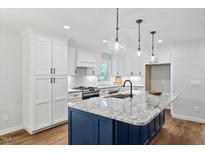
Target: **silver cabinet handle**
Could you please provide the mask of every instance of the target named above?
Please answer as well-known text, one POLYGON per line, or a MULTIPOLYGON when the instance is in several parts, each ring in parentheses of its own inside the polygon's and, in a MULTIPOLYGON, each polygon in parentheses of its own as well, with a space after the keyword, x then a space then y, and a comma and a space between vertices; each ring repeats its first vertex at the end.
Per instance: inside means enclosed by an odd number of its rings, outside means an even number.
POLYGON ((55 76, 53 79, 53 83, 55 83, 55 76))
POLYGON ((53 68, 53 74, 55 74, 55 68, 53 68))
POLYGON ((53 83, 52 76, 50 79, 50 83, 53 83))
POLYGON ((54 73, 53 72, 51 67, 50 70, 50 74, 54 73))

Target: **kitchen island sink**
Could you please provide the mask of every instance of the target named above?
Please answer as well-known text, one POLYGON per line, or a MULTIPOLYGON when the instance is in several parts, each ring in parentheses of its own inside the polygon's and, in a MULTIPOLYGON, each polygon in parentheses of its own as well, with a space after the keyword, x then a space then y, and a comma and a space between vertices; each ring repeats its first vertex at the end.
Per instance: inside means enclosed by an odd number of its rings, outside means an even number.
POLYGON ((130 95, 128 94, 117 94, 113 95, 105 97, 106 98, 112 97, 115 98, 124 99, 130 97, 130 95))

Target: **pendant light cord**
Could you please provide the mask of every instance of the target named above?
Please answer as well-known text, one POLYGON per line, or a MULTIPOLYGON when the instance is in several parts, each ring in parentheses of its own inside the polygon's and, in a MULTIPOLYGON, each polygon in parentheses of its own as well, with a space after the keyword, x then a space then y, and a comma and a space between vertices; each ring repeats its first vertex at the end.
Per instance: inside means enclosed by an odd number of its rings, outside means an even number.
POLYGON ((152 34, 152 56, 154 56, 154 34, 152 34))
POLYGON ((152 56, 154 56, 154 35, 156 32, 157 31, 153 31, 151 32, 152 36, 152 56))
POLYGON ((119 33, 118 35, 119 31, 118 33, 119 29, 119 9, 117 7, 117 12, 116 16, 117 14, 116 23, 116 42, 120 41, 119 40, 119 33))
POLYGON ((138 51, 142 50, 141 49, 140 43, 141 39, 140 30, 140 22, 137 24, 139 24, 138 33, 138 51))

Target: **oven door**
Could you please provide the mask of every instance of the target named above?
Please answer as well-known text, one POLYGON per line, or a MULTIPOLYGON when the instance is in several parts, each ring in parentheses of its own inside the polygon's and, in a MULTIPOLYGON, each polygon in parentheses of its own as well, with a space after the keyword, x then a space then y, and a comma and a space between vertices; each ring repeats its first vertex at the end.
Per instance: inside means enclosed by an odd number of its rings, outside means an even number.
POLYGON ((87 93, 83 94, 82 98, 83 100, 95 97, 99 97, 99 92, 95 92, 97 93, 87 93))

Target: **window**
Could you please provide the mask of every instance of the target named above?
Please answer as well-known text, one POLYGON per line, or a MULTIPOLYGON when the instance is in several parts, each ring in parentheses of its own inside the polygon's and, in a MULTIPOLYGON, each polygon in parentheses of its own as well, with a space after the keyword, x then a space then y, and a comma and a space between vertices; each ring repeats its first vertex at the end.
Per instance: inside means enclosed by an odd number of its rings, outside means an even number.
POLYGON ((102 60, 100 70, 100 74, 98 78, 99 81, 109 81, 109 72, 110 62, 107 60, 102 60))
POLYGON ((105 81, 109 81, 110 77, 110 73, 111 61, 110 55, 106 54, 102 54, 102 58, 100 70, 100 75, 98 77, 98 81, 103 81, 101 82, 105 81))

